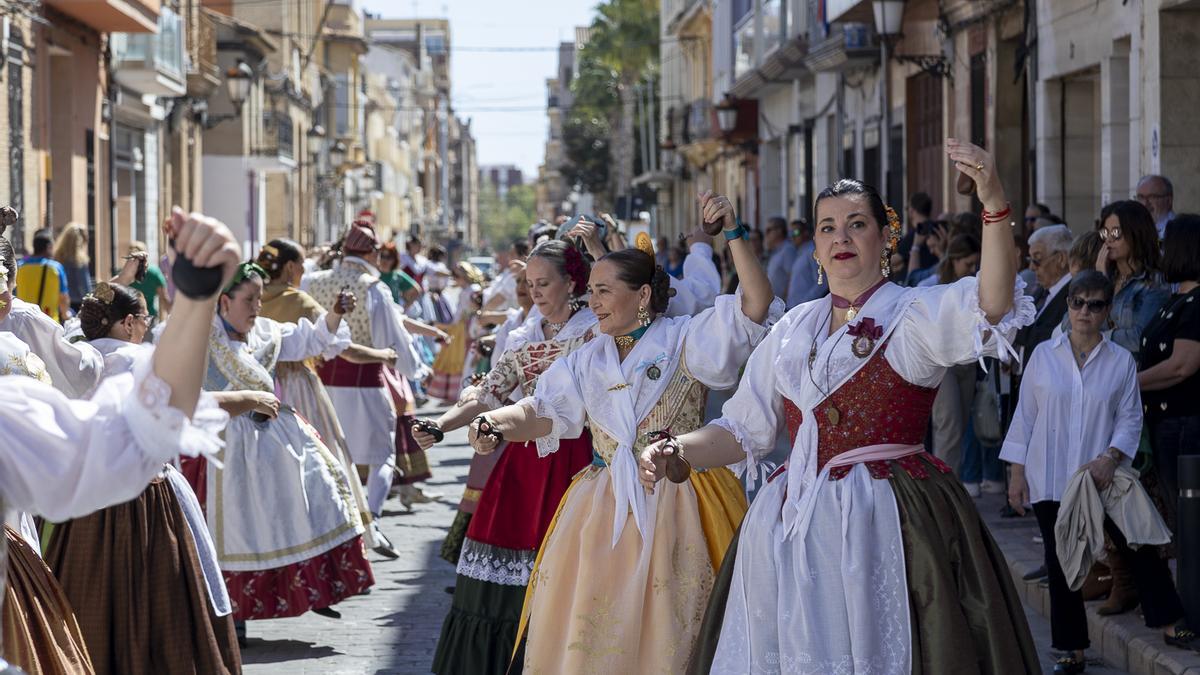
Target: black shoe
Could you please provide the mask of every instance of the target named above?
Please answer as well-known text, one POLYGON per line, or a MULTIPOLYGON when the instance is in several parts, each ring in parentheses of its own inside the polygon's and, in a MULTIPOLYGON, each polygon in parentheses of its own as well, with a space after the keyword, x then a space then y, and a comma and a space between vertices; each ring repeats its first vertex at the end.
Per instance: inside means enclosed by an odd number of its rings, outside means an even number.
POLYGON ((235 621, 234 623, 236 638, 240 649, 244 649, 247 645, 247 639, 246 622, 242 621, 235 621))
POLYGON ((1026 574, 1022 578, 1023 580, 1030 581, 1040 579, 1048 576, 1047 567, 1043 564, 1038 569, 1026 574))
POLYGON ((341 613, 329 607, 313 609, 313 613, 327 618, 338 619, 342 618, 341 613))
POLYGON ((1200 639, 1195 632, 1187 628, 1181 627, 1176 627, 1175 635, 1171 636, 1164 634, 1164 642, 1169 645, 1182 649, 1194 651, 1200 651, 1200 639))
POLYGON ((400 556, 391 543, 384 539, 377 544, 373 549, 374 552, 388 559, 393 560, 398 559, 400 556))
POLYGON ((448 586, 444 588, 444 590, 447 594, 453 595, 455 592, 455 586, 448 586))
POLYGON ((1075 675, 1082 673, 1086 670, 1086 661, 1082 660, 1077 660, 1073 657, 1064 657, 1058 659, 1052 673, 1058 674, 1071 675, 1075 675))

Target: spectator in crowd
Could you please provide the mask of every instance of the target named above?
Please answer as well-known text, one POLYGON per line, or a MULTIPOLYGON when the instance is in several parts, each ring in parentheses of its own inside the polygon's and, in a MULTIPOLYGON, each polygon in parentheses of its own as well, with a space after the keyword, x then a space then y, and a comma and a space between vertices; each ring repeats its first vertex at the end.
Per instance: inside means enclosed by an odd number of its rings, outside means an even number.
POLYGON ((664 236, 660 236, 657 240, 656 245, 656 264, 666 269, 669 264, 669 259, 670 243, 668 237, 664 236))
POLYGON ((951 220, 951 224, 950 234, 951 238, 959 234, 967 234, 979 239, 982 237, 982 220, 977 214, 967 211, 956 214, 951 220))
POLYGON ((804 220, 798 219, 791 222, 792 243, 796 248, 796 257, 791 269, 786 302, 788 309, 823 296, 828 292, 828 287, 823 283, 817 283, 817 265, 814 257, 813 226, 804 220))
POLYGON ((395 242, 387 242, 381 246, 379 254, 379 278, 389 289, 393 299, 400 307, 405 308, 417 300, 421 293, 421 289, 415 280, 401 269, 399 254, 395 242))
MULTIPOLYGON (((1067 288, 1071 330, 1037 346, 1024 379, 1017 413, 1006 436, 1001 458, 1013 464, 1008 504, 1022 515, 1030 502, 1042 533, 1050 594, 1052 648, 1071 653, 1056 665, 1055 673, 1081 673, 1085 670, 1084 651, 1089 645, 1087 619, 1081 593, 1070 589, 1060 559, 1055 526, 1068 481, 1079 470, 1087 470, 1099 491, 1107 488, 1119 467, 1128 467, 1139 445, 1142 418, 1135 363, 1131 355, 1103 336, 1113 295, 1113 284, 1107 277, 1094 271, 1085 271, 1074 277, 1067 288)), ((1120 529, 1105 515, 1104 529, 1118 549, 1130 557, 1132 572, 1147 626, 1162 629, 1165 643, 1184 648, 1197 646, 1195 633, 1175 624, 1185 616, 1166 561, 1155 546, 1142 546, 1131 552, 1120 529)))
POLYGON ((1049 207, 1043 204, 1037 203, 1028 205, 1024 214, 1024 228, 1027 235, 1032 233, 1036 228, 1036 222, 1039 218, 1051 215, 1051 211, 1049 207))
POLYGON ((769 219, 764 235, 764 243, 767 251, 766 270, 774 295, 786 302, 790 279, 791 270, 797 254, 795 247, 789 239, 787 222, 783 217, 776 216, 769 219))
POLYGON ((51 318, 61 323, 68 318, 70 309, 69 282, 63 265, 52 257, 53 237, 49 228, 36 231, 33 240, 33 254, 22 259, 19 265, 16 283, 17 298, 37 305, 51 318))
POLYGON ((1158 265, 1160 256, 1159 240, 1152 215, 1143 204, 1131 200, 1122 200, 1108 205, 1102 210, 1100 236, 1103 243, 1097 258, 1096 269, 1108 275, 1114 284, 1115 291, 1110 320, 1113 342, 1138 356, 1143 329, 1168 298, 1171 292, 1161 282, 1158 265))
POLYGON ((1173 184, 1167 177, 1159 175, 1147 175, 1140 179, 1136 187, 1135 199, 1148 209, 1155 224, 1156 231, 1160 239, 1164 237, 1166 224, 1174 217, 1173 206, 1173 184))
MULTIPOLYGON (((139 291, 145 297, 148 310, 151 316, 160 319, 164 318, 171 310, 171 301, 167 293, 167 282, 166 277, 158 266, 150 264, 146 268, 143 278, 132 282, 129 285, 139 291)), ((147 251, 146 243, 139 241, 132 241, 129 250, 130 255, 139 254, 145 255, 147 251)))
POLYGON ((1066 225, 1054 225, 1034 231, 1030 238, 1028 263, 1030 268, 1034 271, 1039 289, 1033 298, 1038 312, 1034 323, 1021 329, 1018 333, 1014 344, 1022 355, 1022 366, 1026 365, 1037 345, 1049 339, 1055 330, 1062 322, 1067 312, 1067 286, 1072 276, 1069 266, 1069 255, 1073 245, 1072 235, 1066 225))
MULTIPOLYGON (((934 401, 932 415, 933 451, 936 456, 946 462, 957 475, 961 467, 963 443, 968 417, 973 405, 978 365, 974 362, 948 367, 934 401)), ((952 284, 963 278, 977 274, 980 260, 980 241, 968 235, 959 235, 950 242, 947 254, 937 266, 938 274, 928 278, 929 282, 922 285, 952 284)), ((980 484, 966 486, 972 497, 980 495, 980 484)))
POLYGON ((496 256, 499 271, 494 281, 484 291, 484 309, 488 311, 496 310, 505 311, 517 307, 517 275, 524 265, 524 261, 530 249, 527 242, 523 239, 515 239, 506 250, 499 251, 496 256))
POLYGON ((88 233, 85 225, 72 221, 64 227, 55 243, 53 257, 62 264, 66 274, 68 295, 72 312, 77 313, 85 296, 92 291, 93 281, 90 270, 90 258, 88 252, 88 233))
POLYGON ((1097 230, 1087 232, 1075 238, 1069 253, 1069 269, 1072 276, 1086 269, 1094 269, 1096 260, 1103 242, 1097 230))
POLYGON ((670 276, 676 279, 682 279, 683 275, 684 261, 686 257, 687 253, 680 245, 670 246, 668 253, 668 258, 667 265, 663 268, 670 276))
POLYGON ((929 247, 926 239, 933 227, 932 213, 933 205, 931 197, 926 192, 917 192, 912 194, 906 211, 908 230, 898 243, 897 250, 906 261, 910 271, 931 268, 938 262, 938 257, 929 247), (916 245, 918 259, 913 260, 913 249, 916 245))
POLYGON ((923 226, 914 232, 913 245, 909 250, 907 258, 907 267, 909 271, 906 284, 910 286, 927 285, 937 285, 938 264, 942 259, 945 247, 950 237, 950 220, 940 219, 923 226), (934 263, 927 266, 921 266, 924 259, 923 251, 928 251, 932 254, 934 263))
POLYGON ((1200 454, 1200 373, 1200 225, 1200 215, 1186 214, 1174 217, 1167 225, 1161 264, 1165 282, 1178 285, 1177 291, 1144 329, 1138 377, 1157 471, 1170 525, 1174 531, 1178 495, 1177 462, 1179 455, 1200 454))

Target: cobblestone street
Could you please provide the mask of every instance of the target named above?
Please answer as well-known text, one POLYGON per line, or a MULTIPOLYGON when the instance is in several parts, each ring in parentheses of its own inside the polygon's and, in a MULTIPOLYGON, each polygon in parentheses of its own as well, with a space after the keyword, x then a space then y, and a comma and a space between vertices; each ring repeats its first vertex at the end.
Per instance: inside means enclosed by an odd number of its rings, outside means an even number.
MULTIPOLYGON (((395 498, 386 503, 382 527, 402 556, 391 561, 369 551, 377 583, 370 594, 349 599, 335 606, 344 616, 338 621, 309 613, 297 618, 249 622, 248 626, 249 643, 243 654, 246 675, 371 674, 428 674, 443 619, 449 607, 451 596, 444 589, 454 584, 454 568, 437 555, 454 516, 463 490, 472 450, 465 443, 465 430, 448 434, 448 441, 430 452, 434 480, 424 484, 426 491, 443 494, 439 502, 415 506, 407 513, 395 498)), ((434 415, 442 412, 431 408, 421 412, 434 415)))

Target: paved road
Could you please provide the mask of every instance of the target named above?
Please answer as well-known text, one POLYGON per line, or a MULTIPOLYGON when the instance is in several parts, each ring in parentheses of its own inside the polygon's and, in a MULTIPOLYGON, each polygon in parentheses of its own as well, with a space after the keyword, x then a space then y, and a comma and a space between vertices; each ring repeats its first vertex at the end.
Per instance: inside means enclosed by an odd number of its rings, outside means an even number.
MULTIPOLYGON (((370 553, 377 581, 371 594, 350 599, 336 606, 344 614, 341 620, 331 620, 310 613, 296 618, 249 623, 249 646, 242 652, 247 675, 425 674, 429 670, 443 619, 451 601, 444 589, 454 583, 454 569, 437 555, 463 490, 471 452, 462 431, 448 434, 447 443, 430 453, 434 476, 427 489, 444 493, 442 502, 415 506, 411 513, 404 512, 398 501, 389 502, 381 526, 402 553, 398 560, 390 561, 370 553)), ((1049 646, 1050 626, 1038 613, 1026 609, 1045 672, 1052 671, 1054 659, 1049 646)), ((1111 669, 1096 660, 1087 671, 1095 675, 1117 675, 1123 671, 1111 669)))

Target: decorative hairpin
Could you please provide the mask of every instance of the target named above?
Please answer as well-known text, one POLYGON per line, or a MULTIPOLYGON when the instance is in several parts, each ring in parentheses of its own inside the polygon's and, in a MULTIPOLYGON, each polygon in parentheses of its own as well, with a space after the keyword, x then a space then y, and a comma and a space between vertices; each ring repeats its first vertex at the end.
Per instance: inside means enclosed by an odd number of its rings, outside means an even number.
POLYGON ((94 298, 106 305, 111 304, 115 298, 115 291, 109 283, 104 281, 100 281, 95 286, 91 294, 94 298))

